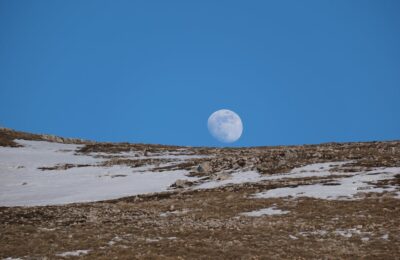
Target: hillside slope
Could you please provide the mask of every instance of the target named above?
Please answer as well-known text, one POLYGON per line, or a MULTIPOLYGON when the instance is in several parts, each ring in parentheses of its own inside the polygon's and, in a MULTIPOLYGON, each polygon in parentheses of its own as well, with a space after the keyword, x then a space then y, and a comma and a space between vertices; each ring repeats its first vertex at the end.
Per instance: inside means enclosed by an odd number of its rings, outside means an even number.
POLYGON ((8 129, 0 129, 0 235, 0 256, 27 259, 80 257, 89 259, 176 258, 279 258, 358 258, 362 257, 393 259, 400 255, 400 141, 357 143, 332 143, 317 145, 241 148, 186 147, 121 143, 104 143, 19 132, 8 129))

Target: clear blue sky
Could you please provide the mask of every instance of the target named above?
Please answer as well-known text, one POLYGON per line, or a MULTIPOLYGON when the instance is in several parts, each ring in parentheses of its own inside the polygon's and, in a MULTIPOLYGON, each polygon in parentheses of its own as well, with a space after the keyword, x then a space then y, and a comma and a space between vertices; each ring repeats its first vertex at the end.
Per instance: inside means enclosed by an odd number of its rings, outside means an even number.
POLYGON ((207 131, 207 117, 216 110, 226 108, 233 110, 242 117, 244 128, 242 138, 233 146, 247 146, 314 143, 334 141, 358 141, 400 139, 400 1, 363 0, 267 1, 133 1, 101 0, 87 1, 24 1, 0 0, 0 125, 20 130, 107 141, 120 141, 205 146, 221 146, 207 131))

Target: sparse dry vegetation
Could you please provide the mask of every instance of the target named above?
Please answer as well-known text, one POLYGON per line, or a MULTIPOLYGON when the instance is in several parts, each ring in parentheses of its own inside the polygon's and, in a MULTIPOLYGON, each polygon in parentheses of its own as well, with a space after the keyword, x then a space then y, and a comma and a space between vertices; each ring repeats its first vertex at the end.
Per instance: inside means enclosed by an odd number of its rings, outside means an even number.
MULTIPOLYGON (((364 193, 359 199, 350 201, 307 198, 280 198, 254 199, 251 194, 280 187, 293 187, 315 183, 334 185, 333 176, 321 178, 308 178, 257 182, 234 185, 207 190, 193 190, 177 189, 162 193, 129 197, 108 201, 39 207, 0 207, 0 258, 19 257, 26 259, 51 259, 62 258, 59 253, 77 250, 91 250, 79 256, 84 259, 319 259, 398 259, 400 255, 400 199, 394 197, 390 192, 376 193, 364 193), (268 207, 275 207, 289 212, 287 214, 257 217, 248 217, 240 214, 268 207)), ((339 169, 342 175, 356 171, 368 171, 375 167, 400 167, 400 142, 350 143, 279 147, 264 147, 225 149, 209 148, 187 148, 192 153, 210 156, 155 169, 161 171, 171 169, 188 169, 196 176, 211 177, 220 172, 232 172, 246 170, 256 170, 267 175, 288 171, 296 167, 318 162, 341 161, 352 161, 339 169)), ((134 144, 88 143, 78 152, 84 154, 95 152, 112 153, 136 151, 143 157, 165 151, 176 152, 182 147, 134 144)), ((108 165, 124 164, 133 167, 168 162, 168 158, 158 162, 150 158, 127 159, 109 158, 108 165)), ((13 138, 43 140, 41 136, 1 130, 0 139, 2 145, 12 146, 13 138)), ((380 181, 377 185, 383 187, 387 185, 400 186, 400 174, 393 179, 380 181)), ((70 167, 82 167, 86 165, 62 165, 66 170, 70 167)))
POLYGON ((373 196, 360 201, 326 201, 306 198, 295 200, 276 199, 256 200, 247 197, 258 188, 243 187, 234 189, 229 188, 180 194, 179 192, 165 196, 154 196, 130 198, 107 202, 61 206, 25 208, 1 208, 0 215, 2 232, 0 246, 0 255, 4 257, 8 256, 21 257, 26 256, 55 258, 56 253, 81 249, 90 249, 89 254, 82 257, 89 259, 117 259, 148 258, 174 259, 181 257, 186 259, 199 258, 213 259, 220 258, 250 258, 302 259, 330 257, 335 258, 351 258, 394 259, 399 255, 400 233, 400 200, 382 196, 373 196), (267 207, 272 205, 291 212, 287 215, 258 217, 256 218, 239 216, 239 213, 267 207), (162 217, 161 213, 178 211, 188 212, 180 215, 174 214, 162 217))

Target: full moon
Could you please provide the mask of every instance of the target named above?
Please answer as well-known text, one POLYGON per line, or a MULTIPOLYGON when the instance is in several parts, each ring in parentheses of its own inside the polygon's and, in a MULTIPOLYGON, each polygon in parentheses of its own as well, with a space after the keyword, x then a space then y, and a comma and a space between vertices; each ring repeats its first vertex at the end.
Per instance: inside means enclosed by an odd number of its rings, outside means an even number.
POLYGON ((225 143, 231 143, 237 141, 241 137, 243 129, 243 125, 241 120, 239 116, 234 112, 226 109, 222 109, 217 111, 210 115, 208 119, 208 129, 212 136, 218 140, 225 143))

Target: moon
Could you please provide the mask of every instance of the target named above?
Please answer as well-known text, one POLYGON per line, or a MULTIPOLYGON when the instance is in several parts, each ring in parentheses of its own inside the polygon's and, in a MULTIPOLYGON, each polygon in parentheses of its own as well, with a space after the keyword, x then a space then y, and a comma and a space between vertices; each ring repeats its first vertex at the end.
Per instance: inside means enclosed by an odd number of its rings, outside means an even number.
POLYGON ((226 109, 221 109, 211 114, 208 120, 208 129, 211 135, 215 138, 221 142, 228 143, 232 143, 236 141, 241 137, 243 130, 243 125, 241 119, 238 114, 230 110, 226 109))

